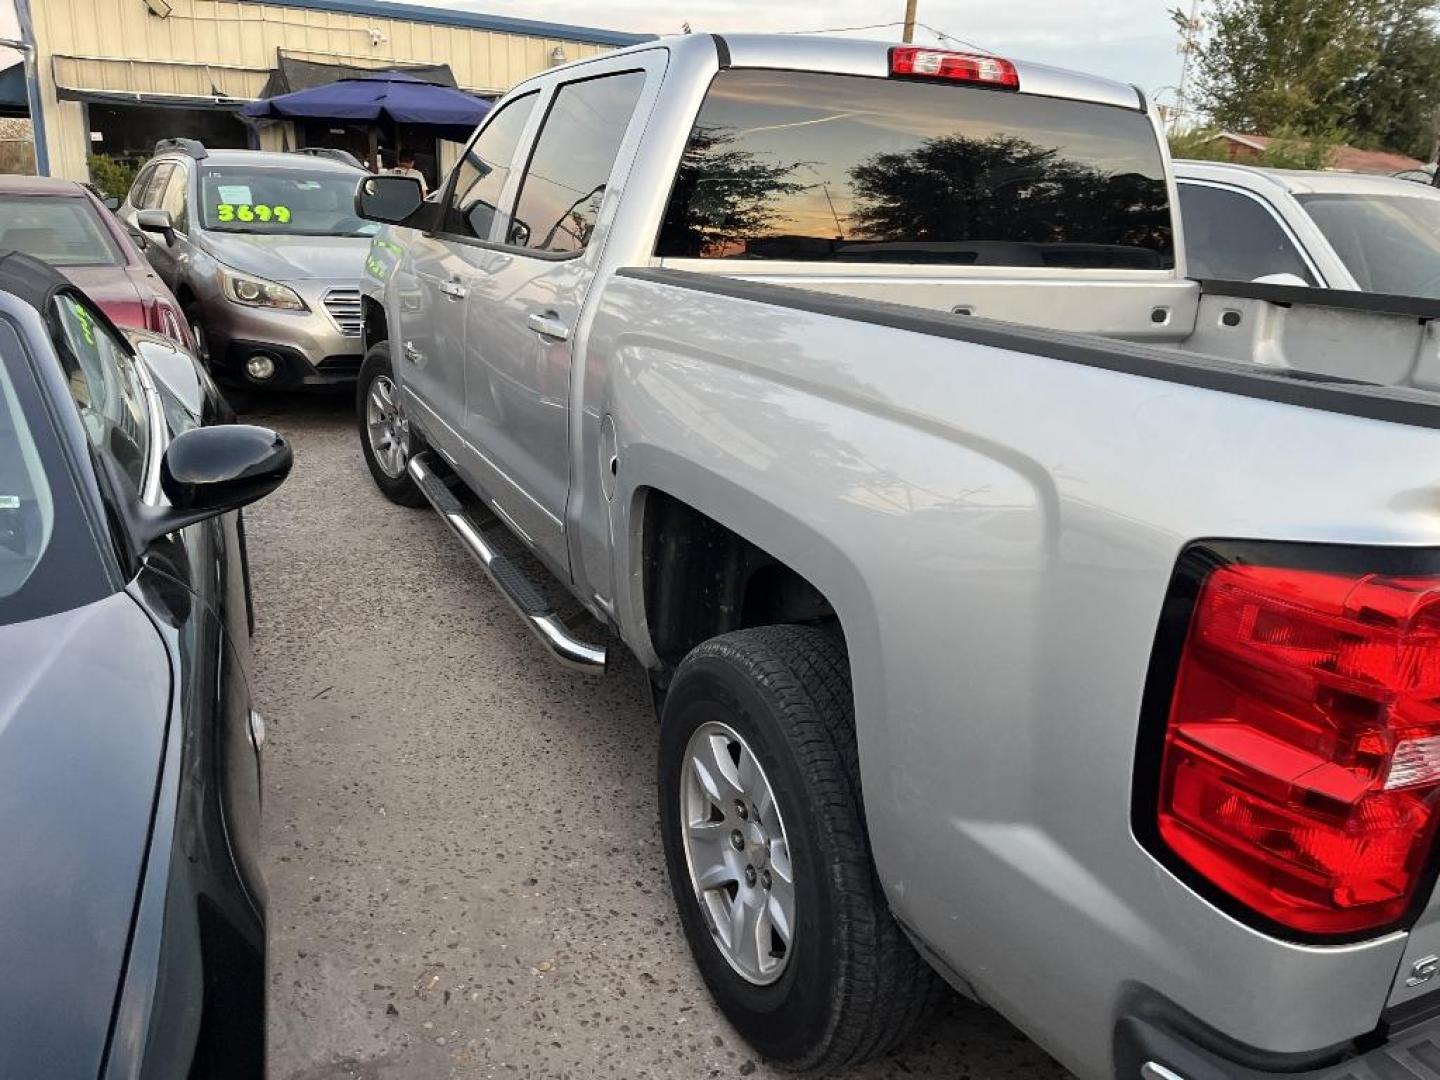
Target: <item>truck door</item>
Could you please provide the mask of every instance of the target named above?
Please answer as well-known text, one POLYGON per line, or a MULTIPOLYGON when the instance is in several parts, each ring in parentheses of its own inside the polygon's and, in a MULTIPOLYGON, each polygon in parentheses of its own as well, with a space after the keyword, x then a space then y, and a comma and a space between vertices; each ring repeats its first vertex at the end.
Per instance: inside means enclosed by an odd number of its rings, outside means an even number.
POLYGON ((642 125, 631 124, 648 81, 664 62, 658 51, 585 66, 552 85, 524 171, 500 205, 514 208, 495 223, 496 243, 474 261, 467 325, 467 429, 483 452, 481 485, 491 496, 497 510, 562 574, 569 570, 564 524, 570 481, 571 367, 583 302, 595 272, 618 194, 610 187, 622 177, 642 125))
POLYGON ((416 237, 410 248, 409 273, 396 283, 400 331, 395 363, 400 366, 401 380, 428 415, 423 424, 433 440, 473 485, 485 489, 484 477, 476 473, 477 450, 465 420, 467 327, 465 299, 473 284, 475 263, 494 253, 483 246, 491 237, 496 207, 540 95, 537 91, 511 100, 491 114, 468 145, 441 197, 444 206, 435 232, 416 237))

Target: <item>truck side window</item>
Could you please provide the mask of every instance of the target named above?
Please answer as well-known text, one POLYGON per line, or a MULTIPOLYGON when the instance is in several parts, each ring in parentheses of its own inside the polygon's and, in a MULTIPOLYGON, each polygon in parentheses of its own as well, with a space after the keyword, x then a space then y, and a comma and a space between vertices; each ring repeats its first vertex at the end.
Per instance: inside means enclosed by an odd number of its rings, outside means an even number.
POLYGON ((645 83, 645 72, 633 71, 563 85, 558 89, 539 135, 521 187, 507 239, 512 244, 546 252, 567 253, 583 251, 596 225, 602 199, 620 146, 645 83))
POLYGON ((1191 277, 1250 282, 1265 276, 1284 273, 1294 274, 1313 286, 1316 281, 1300 254, 1272 213, 1255 198, 1243 193, 1206 185, 1181 182, 1178 186, 1188 272, 1191 277))
POLYGON ((507 102, 490 120, 467 149, 459 167, 450 201, 447 207, 442 231, 463 237, 485 240, 490 238, 499 198, 508 178, 519 141, 539 97, 538 91, 507 102))

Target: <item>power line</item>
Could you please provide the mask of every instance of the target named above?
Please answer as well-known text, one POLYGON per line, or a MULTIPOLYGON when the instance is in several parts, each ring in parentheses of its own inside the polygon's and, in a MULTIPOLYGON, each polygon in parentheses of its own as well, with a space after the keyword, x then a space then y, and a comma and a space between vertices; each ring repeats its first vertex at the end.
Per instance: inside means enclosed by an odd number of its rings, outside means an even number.
MULTIPOLYGON (((832 27, 793 31, 781 31, 790 34, 819 34, 858 31, 906 26, 905 22, 901 20, 853 26, 832 27)), ((915 25, 928 31, 942 42, 954 42, 976 51, 992 55, 997 55, 994 51, 984 46, 949 33, 926 23, 917 21, 915 25)))

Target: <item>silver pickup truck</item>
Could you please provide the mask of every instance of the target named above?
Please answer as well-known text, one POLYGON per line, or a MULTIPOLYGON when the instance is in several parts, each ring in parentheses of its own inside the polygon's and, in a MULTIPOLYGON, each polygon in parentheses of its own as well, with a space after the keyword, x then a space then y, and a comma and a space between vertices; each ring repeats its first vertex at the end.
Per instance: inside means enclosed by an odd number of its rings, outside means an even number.
POLYGON ((1440 306, 1431 301, 1187 278, 1169 160, 1145 98, 1133 87, 994 57, 799 36, 693 36, 663 40, 544 72, 500 100, 442 189, 423 202, 414 181, 385 175, 360 182, 357 211, 389 226, 372 247, 358 407, 362 451, 379 488, 397 504, 434 506, 554 658, 599 673, 616 637, 647 669, 661 721, 658 807, 673 894, 699 970, 727 1018, 768 1059, 826 1073, 890 1049, 925 1019, 942 981, 1002 1012, 1082 1078, 1440 1077, 1440 857, 1440 464, 1440 306))

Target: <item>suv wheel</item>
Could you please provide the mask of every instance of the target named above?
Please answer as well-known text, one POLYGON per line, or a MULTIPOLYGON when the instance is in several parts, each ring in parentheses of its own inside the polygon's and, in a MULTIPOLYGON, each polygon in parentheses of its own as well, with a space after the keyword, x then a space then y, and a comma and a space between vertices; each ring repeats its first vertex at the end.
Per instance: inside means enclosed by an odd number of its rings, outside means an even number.
POLYGON ((370 347, 364 358, 357 383, 357 407, 359 434, 364 458, 376 485, 387 498, 399 505, 415 508, 425 503, 425 497, 408 473, 407 466, 411 457, 425 448, 423 441, 411 427, 405 414, 399 389, 395 382, 387 342, 381 341, 370 347))
POLYGON ((688 942, 707 987, 728 1019, 761 1054, 789 1068, 834 1070, 888 1052, 927 1017, 940 992, 940 980, 914 949, 890 913, 871 862, 862 810, 847 655, 839 636, 820 628, 783 625, 733 632, 698 645, 679 666, 664 703, 660 741, 659 786, 662 832, 670 880, 688 942))
POLYGON ((196 301, 191 301, 184 306, 182 312, 194 341, 196 356, 208 371, 210 367, 210 361, 208 341, 200 306, 196 301))

